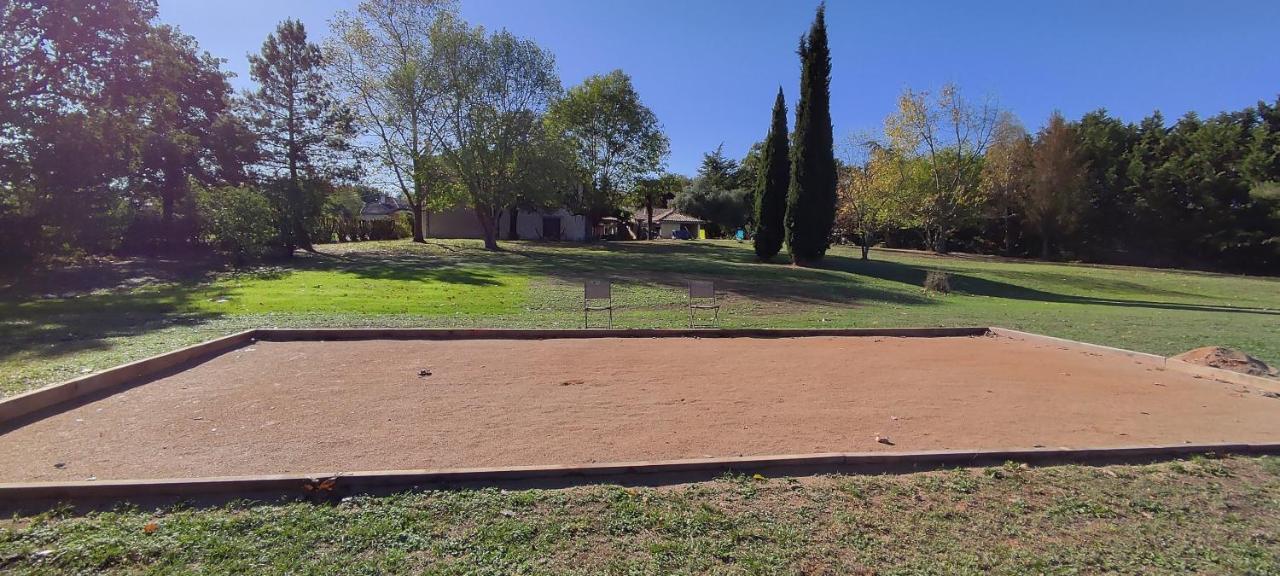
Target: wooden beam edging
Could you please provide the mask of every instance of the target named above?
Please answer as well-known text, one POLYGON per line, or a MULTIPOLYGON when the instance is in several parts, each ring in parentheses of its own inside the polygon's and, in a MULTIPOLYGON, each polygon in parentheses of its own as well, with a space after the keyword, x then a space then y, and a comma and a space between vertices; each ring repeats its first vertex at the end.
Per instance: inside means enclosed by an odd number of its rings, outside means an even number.
POLYGON ((998 327, 990 327, 989 330, 992 334, 1013 339, 1059 346, 1060 347, 1079 351, 1113 355, 1120 355, 1155 363, 1163 367, 1167 359, 1163 356, 1124 349, 1100 345, 1033 333, 998 327))
POLYGON ((1280 380, 1239 373, 1224 369, 1194 364, 1169 357, 1060 338, 998 327, 990 327, 989 332, 994 335, 1014 339, 1047 344, 1084 352, 1125 356, 1154 363, 1167 370, 1189 374, 1196 377, 1211 379, 1227 383, 1252 386, 1267 392, 1280 393, 1280 380))
POLYGON ((238 498, 307 497, 320 493, 329 496, 423 488, 458 488, 474 486, 561 487, 603 483, 657 485, 706 480, 728 473, 767 473, 777 475, 805 475, 835 473, 877 474, 918 472, 943 468, 999 465, 1009 461, 1037 465, 1068 464, 1093 465, 1154 462, 1198 455, 1251 455, 1280 454, 1280 443, 1242 444, 1188 444, 1117 447, 1107 448, 839 453, 711 458, 569 466, 526 466, 491 468, 372 471, 138 480, 8 483, 0 484, 0 510, 36 509, 57 503, 166 498, 238 498), (316 488, 327 479, 334 480, 328 488, 316 488))
POLYGON ((988 327, 930 328, 862 328, 840 329, 778 329, 758 328, 698 329, 468 329, 414 328, 265 328, 255 331, 256 338, 265 341, 367 340, 375 339, 425 340, 470 339, 576 339, 599 338, 662 338, 681 337, 704 338, 728 338, 743 337, 768 338, 877 336, 884 337, 961 337, 987 335, 988 327))
POLYGON ((1196 377, 1207 378, 1233 384, 1252 386, 1273 393, 1280 393, 1280 380, 1245 374, 1219 368, 1194 364, 1173 358, 1168 358, 1165 365, 1165 369, 1186 373, 1196 377))
POLYGON ((60 383, 47 386, 11 397, 0 399, 0 425, 47 408, 91 394, 104 391, 136 381, 173 368, 187 362, 215 355, 237 347, 253 340, 256 330, 249 330, 214 339, 91 374, 60 383))

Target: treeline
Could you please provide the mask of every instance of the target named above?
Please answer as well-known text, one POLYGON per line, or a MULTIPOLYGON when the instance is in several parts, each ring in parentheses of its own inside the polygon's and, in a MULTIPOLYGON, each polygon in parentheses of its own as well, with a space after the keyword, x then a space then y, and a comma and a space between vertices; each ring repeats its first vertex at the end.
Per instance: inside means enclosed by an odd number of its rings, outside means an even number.
POLYGON ((887 245, 1109 263, 1198 268, 1276 274, 1280 265, 1280 100, 1204 119, 1191 112, 1169 126, 1158 112, 1132 125, 1098 110, 1071 122, 1055 112, 1033 136, 1009 113, 964 99, 953 86, 935 95, 907 91, 900 100, 898 110, 887 119, 883 133, 851 137, 849 158, 842 170, 838 233, 866 247, 884 241, 887 245))
POLYGON ((234 93, 221 60, 201 50, 195 39, 158 22, 155 0, 17 0, 0 5, 0 258, 9 265, 65 255, 218 248, 241 258, 272 250, 288 254, 316 243, 402 235, 425 239, 424 211, 460 205, 473 209, 489 248, 496 248, 500 216, 507 210, 564 207, 597 220, 635 202, 636 182, 660 169, 669 147, 659 124, 622 71, 594 76, 565 92, 557 75, 554 56, 530 40, 471 26, 457 17, 456 3, 446 0, 365 1, 331 19, 332 37, 316 43, 299 21, 283 21, 249 60, 251 90, 234 93), (383 200, 413 215, 403 231, 358 220, 363 204, 383 200))

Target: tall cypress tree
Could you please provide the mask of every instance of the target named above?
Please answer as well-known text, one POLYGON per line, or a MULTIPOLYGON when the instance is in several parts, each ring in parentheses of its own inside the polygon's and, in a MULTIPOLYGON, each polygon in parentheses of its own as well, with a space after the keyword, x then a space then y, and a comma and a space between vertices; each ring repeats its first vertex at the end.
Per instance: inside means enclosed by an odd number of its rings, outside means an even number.
POLYGON ((790 181, 790 159, 785 101, 783 90, 779 87, 772 115, 772 123, 764 144, 755 185, 755 216, 756 228, 753 241, 755 251, 759 260, 768 260, 780 251, 784 241, 784 222, 787 206, 787 194, 790 181))
POLYGON ((786 240, 793 262, 802 265, 819 261, 825 255, 834 223, 837 198, 837 172, 834 154, 829 90, 831 66, 825 23, 825 5, 820 5, 809 34, 801 40, 799 51, 802 63, 801 91, 797 111, 796 132, 791 153, 792 163, 785 221, 786 240))

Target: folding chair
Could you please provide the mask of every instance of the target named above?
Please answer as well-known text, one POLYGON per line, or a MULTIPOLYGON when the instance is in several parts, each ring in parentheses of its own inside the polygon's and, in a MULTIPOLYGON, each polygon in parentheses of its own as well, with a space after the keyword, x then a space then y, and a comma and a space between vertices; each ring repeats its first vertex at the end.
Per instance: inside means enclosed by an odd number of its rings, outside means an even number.
POLYGON ((720 306, 716 299, 714 284, 709 281, 690 281, 689 286, 689 308, 690 328, 701 327, 718 327, 718 313, 720 306), (695 310, 714 310, 713 324, 709 325, 695 326, 695 310))
POLYGON ((583 327, 588 329, 588 315, 590 311, 608 311, 608 328, 612 329, 612 313, 611 282, 607 280, 590 280, 584 283, 584 322, 583 327), (592 304, 593 301, 605 301, 605 304, 592 304))

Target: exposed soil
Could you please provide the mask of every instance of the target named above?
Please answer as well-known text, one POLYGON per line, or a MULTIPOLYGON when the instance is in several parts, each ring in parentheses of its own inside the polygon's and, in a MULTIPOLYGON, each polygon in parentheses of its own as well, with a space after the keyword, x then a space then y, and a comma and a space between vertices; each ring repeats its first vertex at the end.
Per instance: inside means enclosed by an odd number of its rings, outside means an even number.
POLYGON ((583 463, 819 452, 1115 446, 1149 444, 1280 441, 1280 402, 1242 387, 1165 370, 1132 358, 1066 350, 1055 346, 995 337, 945 338, 816 337, 779 339, 717 338, 302 342, 261 342, 229 352, 186 370, 29 423, 0 435, 0 481, 73 480, 583 463))
POLYGON ((1194 349, 1174 357, 1174 358, 1188 363, 1223 369, 1254 376, 1264 376, 1277 377, 1277 370, 1264 362, 1241 351, 1229 348, 1213 346, 1194 349))

